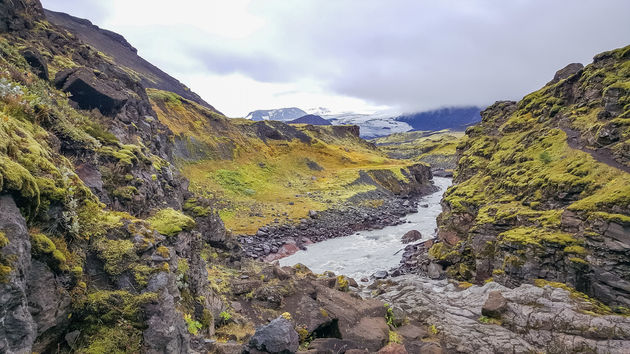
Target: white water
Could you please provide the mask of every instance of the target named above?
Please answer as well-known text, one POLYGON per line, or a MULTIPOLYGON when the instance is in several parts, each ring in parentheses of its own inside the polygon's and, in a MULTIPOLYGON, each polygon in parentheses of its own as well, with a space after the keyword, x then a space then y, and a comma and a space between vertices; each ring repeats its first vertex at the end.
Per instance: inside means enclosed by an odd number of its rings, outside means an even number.
POLYGON ((406 245, 401 242, 402 235, 411 230, 417 230, 421 232, 424 240, 434 237, 437 227, 436 218, 442 210, 440 203, 443 194, 453 181, 449 178, 434 177, 433 182, 440 190, 421 199, 417 205, 429 204, 428 208, 418 207, 418 213, 410 214, 403 218, 406 223, 399 225, 386 227, 380 230, 368 231, 362 231, 346 237, 335 238, 309 245, 306 251, 299 251, 292 255, 279 260, 281 266, 292 265, 302 263, 316 273, 322 273, 328 271, 346 275, 358 280, 363 277, 367 277, 380 270, 388 270, 398 265, 402 257, 403 249, 406 245))

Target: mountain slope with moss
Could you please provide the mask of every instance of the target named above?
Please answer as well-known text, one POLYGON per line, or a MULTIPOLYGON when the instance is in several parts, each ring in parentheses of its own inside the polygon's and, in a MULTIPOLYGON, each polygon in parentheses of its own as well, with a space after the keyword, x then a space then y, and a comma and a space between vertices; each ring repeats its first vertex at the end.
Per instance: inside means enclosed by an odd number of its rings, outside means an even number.
POLYGON ((551 82, 541 89, 525 97, 519 102, 498 102, 484 111, 481 124, 468 129, 457 149, 459 159, 453 186, 447 191, 443 200, 444 212, 440 215, 438 242, 428 250, 430 263, 437 264, 451 277, 463 280, 482 282, 490 279, 512 286, 540 279, 553 282, 561 282, 611 305, 627 307, 630 303, 630 269, 627 262, 627 253, 630 249, 630 174, 627 169, 630 164, 630 46, 596 55, 593 63, 585 67, 579 64, 572 64, 559 71, 551 82))
POLYGON ((294 223, 308 216, 309 212, 337 208, 352 200, 360 199, 365 204, 382 204, 383 195, 373 193, 382 189, 392 194, 404 194, 427 186, 428 178, 414 175, 418 162, 389 158, 373 145, 361 139, 357 126, 317 126, 266 121, 256 122, 243 119, 229 119, 172 93, 149 89, 149 96, 160 121, 174 132, 176 164, 191 183, 191 190, 215 201, 218 209, 227 227, 238 234, 253 234, 262 226, 270 224, 294 223), (361 178, 362 174, 367 174, 368 178, 361 178))

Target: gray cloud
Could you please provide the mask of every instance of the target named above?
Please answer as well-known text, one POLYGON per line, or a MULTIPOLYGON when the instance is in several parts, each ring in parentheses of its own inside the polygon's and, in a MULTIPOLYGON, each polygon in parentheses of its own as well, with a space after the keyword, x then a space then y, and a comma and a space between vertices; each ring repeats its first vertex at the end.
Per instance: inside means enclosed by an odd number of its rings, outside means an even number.
MULTIPOLYGON (((220 74, 239 73, 264 82, 291 82, 301 79, 319 80, 332 93, 360 98, 374 104, 392 106, 404 112, 452 105, 487 104, 500 99, 517 99, 548 82, 556 70, 571 62, 590 62, 591 57, 599 52, 630 44, 630 2, 626 0, 578 1, 519 0, 433 1, 399 0, 342 0, 330 1, 312 0, 290 1, 253 1, 251 11, 267 20, 267 25, 250 37, 229 41, 201 33, 184 37, 168 28, 145 30, 146 34, 138 34, 133 44, 142 51, 150 36, 159 36, 162 46, 177 48, 202 67, 196 69, 220 74)), ((83 4, 70 12, 80 15, 83 7, 103 15, 101 2, 46 0, 45 5, 66 3, 83 4)), ((162 59, 157 61, 173 66, 175 72, 183 72, 192 68, 176 68, 177 63, 162 59)))

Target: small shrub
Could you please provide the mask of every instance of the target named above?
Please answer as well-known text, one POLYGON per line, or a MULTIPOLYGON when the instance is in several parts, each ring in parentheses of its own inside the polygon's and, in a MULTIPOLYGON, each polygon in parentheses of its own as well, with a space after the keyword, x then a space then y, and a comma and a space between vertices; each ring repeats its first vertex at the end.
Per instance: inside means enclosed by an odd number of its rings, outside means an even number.
POLYGON ((193 319, 191 315, 189 314, 184 314, 184 319, 187 325, 187 326, 189 333, 194 334, 192 335, 197 335, 199 331, 202 327, 201 323, 193 319))
POLYGON ((552 160, 551 156, 548 151, 543 151, 539 156, 540 160, 545 164, 547 164, 551 162, 552 160))

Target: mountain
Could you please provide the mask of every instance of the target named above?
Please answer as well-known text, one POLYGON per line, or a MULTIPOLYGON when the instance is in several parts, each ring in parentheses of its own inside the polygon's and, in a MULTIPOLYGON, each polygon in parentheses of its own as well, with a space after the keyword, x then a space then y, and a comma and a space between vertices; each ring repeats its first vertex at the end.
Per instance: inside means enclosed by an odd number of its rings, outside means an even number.
POLYGON ((282 121, 284 122, 293 120, 302 117, 308 114, 304 111, 295 107, 285 108, 266 110, 257 110, 249 113, 245 118, 255 121, 262 121, 267 120, 282 121))
POLYGON ((328 276, 325 282, 304 267, 283 267, 260 261, 299 250, 302 244, 396 223, 416 206, 410 200, 433 190, 430 168, 412 161, 389 159, 372 144, 360 138, 356 126, 289 125, 278 121, 259 121, 227 118, 164 75, 152 82, 150 74, 162 75, 135 56, 135 51, 121 36, 98 29, 87 22, 44 11, 38 0, 0 1, 0 324, 0 353, 170 353, 247 351, 249 340, 269 320, 285 329, 276 343, 291 335, 292 346, 277 352, 297 352, 299 339, 303 344, 330 331, 376 351, 385 345, 388 330, 382 301, 357 299, 348 293, 350 281, 344 276, 328 276), (366 322, 383 336, 375 340, 362 329, 366 322), (46 15, 69 22, 63 27, 46 20, 46 15), (182 95, 154 87, 170 87, 182 95))
POLYGON ((198 103, 217 112, 217 110, 179 81, 139 56, 136 49, 122 36, 109 30, 102 29, 94 25, 88 20, 79 18, 63 13, 48 10, 44 10, 45 17, 51 23, 66 29, 75 35, 84 43, 88 44, 105 55, 105 58, 112 60, 130 75, 139 78, 141 83, 146 87, 174 92, 183 97, 198 103))
POLYGON ((332 125, 329 121, 317 115, 309 114, 288 122, 286 123, 295 124, 300 124, 321 125, 332 125))
POLYGON ((409 124, 395 120, 390 114, 386 113, 363 114, 353 113, 343 113, 337 114, 323 115, 322 117, 328 120, 334 125, 356 125, 360 127, 360 136, 367 139, 412 130, 412 128, 409 124))
POLYGON ((480 112, 482 108, 472 106, 470 107, 451 107, 434 110, 402 115, 395 118, 397 121, 404 122, 410 125, 414 131, 438 131, 444 129, 459 130, 463 131, 467 127, 477 123, 481 120, 480 112))
POLYGON ((483 110, 481 123, 466 130, 466 135, 457 147, 457 165, 454 182, 443 198, 444 211, 438 219, 439 232, 435 243, 419 250, 408 262, 421 265, 416 271, 429 271, 463 281, 482 283, 490 279, 510 287, 527 283, 568 289, 589 302, 590 310, 602 314, 627 313, 630 306, 630 267, 627 256, 630 251, 630 74, 630 46, 596 55, 590 65, 572 64, 559 71, 547 85, 518 102, 500 101, 483 110))

